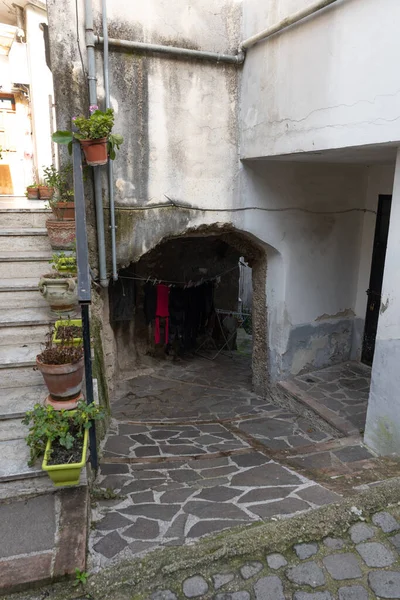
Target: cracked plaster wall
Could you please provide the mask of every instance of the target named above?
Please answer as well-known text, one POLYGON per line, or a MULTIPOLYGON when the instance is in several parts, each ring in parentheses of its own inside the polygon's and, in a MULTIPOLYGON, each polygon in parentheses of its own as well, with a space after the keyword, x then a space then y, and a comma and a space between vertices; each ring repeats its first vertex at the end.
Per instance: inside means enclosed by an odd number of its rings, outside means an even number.
MULTIPOLYGON (((248 51, 243 71, 242 87, 241 156, 246 158, 303 152, 387 142, 398 142, 400 138, 399 82, 395 76, 400 46, 397 25, 400 19, 400 3, 396 0, 388 0, 383 3, 372 0, 343 0, 268 40, 259 43, 248 51)), ((309 5, 309 0, 270 0, 264 3, 257 0, 247 0, 244 4, 244 38, 248 37, 309 5)))

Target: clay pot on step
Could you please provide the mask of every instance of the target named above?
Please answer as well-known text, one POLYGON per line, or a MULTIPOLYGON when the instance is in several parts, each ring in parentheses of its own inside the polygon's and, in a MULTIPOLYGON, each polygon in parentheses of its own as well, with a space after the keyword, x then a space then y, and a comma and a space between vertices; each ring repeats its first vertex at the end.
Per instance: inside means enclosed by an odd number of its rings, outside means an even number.
POLYGON ((30 186, 32 187, 26 187, 26 194, 28 199, 39 199, 39 190, 37 186, 35 187, 30 186))
POLYGON ((49 304, 52 310, 57 314, 64 314, 69 315, 75 311, 78 301, 77 278, 71 277, 55 277, 52 273, 48 276, 44 275, 39 282, 39 290, 42 296, 49 304))
POLYGON ((86 159, 87 164, 93 166, 98 166, 107 164, 108 158, 107 138, 105 136, 104 138, 94 139, 87 139, 79 140, 86 159))
POLYGON ((41 372, 52 399, 56 401, 64 401, 67 403, 71 400, 77 399, 80 395, 81 391, 84 372, 84 359, 83 356, 78 362, 66 364, 56 365, 44 364, 36 357, 36 365, 39 371, 41 372))
POLYGON ((40 199, 47 199, 47 200, 52 198, 54 194, 54 188, 49 186, 39 185, 38 187, 40 199))
POLYGON ((69 250, 74 248, 75 240, 75 220, 71 220, 65 219, 61 220, 51 219, 46 220, 46 227, 48 235, 52 248, 58 250, 69 250))
POLYGON ((64 202, 60 201, 58 202, 53 202, 51 208, 53 213, 57 219, 62 220, 75 220, 75 202, 64 202))

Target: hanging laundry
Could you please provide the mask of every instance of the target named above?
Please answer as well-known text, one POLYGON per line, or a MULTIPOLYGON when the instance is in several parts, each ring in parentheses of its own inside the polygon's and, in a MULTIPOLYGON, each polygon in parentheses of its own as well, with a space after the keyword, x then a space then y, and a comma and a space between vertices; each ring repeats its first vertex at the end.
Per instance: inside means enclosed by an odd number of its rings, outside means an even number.
POLYGON ((155 340, 156 344, 160 344, 160 318, 165 318, 165 343, 168 344, 169 316, 169 294, 170 290, 169 287, 163 284, 158 284, 156 288, 157 292, 156 314, 155 323, 155 340))
POLYGON ((144 287, 144 302, 143 306, 146 322, 147 326, 154 321, 156 317, 157 299, 157 291, 155 286, 151 283, 146 283, 144 287))

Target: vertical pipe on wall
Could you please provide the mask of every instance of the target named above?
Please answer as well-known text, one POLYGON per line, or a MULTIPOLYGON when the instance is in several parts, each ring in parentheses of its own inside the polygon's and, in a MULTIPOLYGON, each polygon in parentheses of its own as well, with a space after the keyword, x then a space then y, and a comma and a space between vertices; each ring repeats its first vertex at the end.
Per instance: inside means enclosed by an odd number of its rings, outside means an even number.
MULTIPOLYGON (((104 222, 103 205, 101 179, 101 175, 99 167, 93 167, 94 171, 94 190, 96 209, 96 217, 98 250, 100 286, 107 287, 108 283, 106 271, 106 258, 105 245, 104 222)), ((97 81, 96 74, 94 33, 93 22, 93 14, 91 0, 85 0, 85 26, 88 69, 89 95, 89 99, 90 105, 97 105, 97 92, 96 85, 97 81)))
MULTIPOLYGON (((112 255, 112 276, 114 281, 117 281, 118 277, 116 255, 116 236, 115 213, 114 188, 113 165, 113 161, 109 159, 107 167, 108 171, 109 204, 110 210, 111 247, 112 255)), ((108 34, 107 11, 107 0, 102 0, 102 22, 104 43, 103 48, 103 63, 104 77, 105 101, 106 109, 110 107, 109 73, 109 47, 108 34)))

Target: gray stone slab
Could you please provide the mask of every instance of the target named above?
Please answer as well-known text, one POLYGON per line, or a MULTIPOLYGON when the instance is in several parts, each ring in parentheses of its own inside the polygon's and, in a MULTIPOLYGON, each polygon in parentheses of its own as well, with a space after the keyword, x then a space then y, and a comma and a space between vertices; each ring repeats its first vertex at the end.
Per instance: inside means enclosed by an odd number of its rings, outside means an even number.
POLYGON ((175 537, 183 538, 184 536, 185 527, 188 517, 187 515, 178 515, 174 520, 168 530, 166 531, 165 536, 167 538, 177 538, 175 537))
POLYGON ((274 575, 272 576, 264 577, 258 580, 254 587, 254 591, 256 600, 285 600, 285 598, 282 581, 279 577, 274 575))
POLYGON ((354 579, 363 576, 357 559, 355 555, 351 553, 342 553, 340 554, 335 554, 328 556, 323 559, 323 564, 333 579, 338 580, 354 579))
POLYGON ((394 545, 397 550, 400 551, 400 533, 394 535, 389 538, 390 542, 394 545))
POLYGON ((227 519, 226 520, 218 519, 211 520, 206 520, 197 522, 194 526, 193 525, 187 534, 187 537, 193 539, 201 537, 208 534, 230 528, 237 527, 240 525, 248 524, 248 521, 235 521, 227 519))
POLYGON ((191 501, 186 503, 183 507, 184 512, 191 514, 203 519, 231 519, 243 520, 248 518, 247 514, 235 505, 226 503, 219 503, 204 501, 191 501))
POLYGON ((397 521, 390 513, 386 512, 380 512, 373 515, 372 519, 373 523, 381 528, 384 533, 390 533, 398 530, 400 527, 397 521))
POLYGON ((396 571, 374 571, 369 573, 368 578, 369 585, 374 593, 381 598, 400 599, 400 572, 396 571))
POLYGON ((138 518, 134 524, 127 528, 124 532, 124 536, 129 537, 136 539, 143 540, 148 540, 157 538, 159 534, 159 526, 157 522, 153 520, 142 518, 138 518))
POLYGON ((177 600, 177 597, 175 593, 174 593, 170 590, 160 590, 155 592, 150 596, 151 600, 177 600))
POLYGON ((240 467, 254 467, 262 465, 267 463, 271 460, 264 455, 260 453, 251 452, 244 454, 240 455, 231 457, 231 460, 240 467))
POLYGON ((198 597, 202 595, 207 593, 208 589, 208 584, 204 578, 200 576, 195 576, 185 580, 182 587, 184 595, 188 598, 198 597))
POLYGON ((183 488, 164 492, 160 498, 160 501, 165 504, 169 504, 170 503, 175 504, 180 503, 184 503, 195 491, 191 488, 183 488))
POLYGON ((96 523, 96 529, 103 531, 109 531, 125 527, 133 523, 132 521, 119 513, 120 512, 108 512, 105 517, 96 523))
POLYGON ((357 544, 363 542, 372 538, 375 534, 375 529, 372 527, 364 523, 357 523, 351 527, 349 531, 353 543, 357 544))
POLYGON ((156 547, 158 545, 154 542, 149 542, 138 540, 136 540, 131 543, 128 545, 130 552, 134 555, 140 555, 147 552, 147 551, 156 547))
POLYGON ((366 564, 370 567, 376 567, 378 568, 391 566, 396 559, 392 551, 387 548, 382 544, 377 542, 365 542, 367 543, 358 544, 356 548, 366 564))
POLYGON ((170 476, 172 480, 181 483, 191 483, 200 479, 202 477, 196 472, 191 469, 180 469, 175 471, 171 472, 170 476))
POLYGON ((129 472, 129 465, 125 464, 111 463, 102 463, 100 466, 100 474, 106 476, 104 475, 124 474, 128 474, 129 472))
POLYGON ((325 584, 325 576, 321 568, 313 561, 311 561, 289 568, 285 572, 288 579, 292 582, 298 585, 308 585, 315 588, 325 584))
POLYGON ((293 600, 334 600, 333 596, 327 591, 311 593, 299 591, 294 593, 293 600))
POLYGON ((217 590, 229 583, 233 580, 235 576, 234 573, 224 573, 220 574, 216 574, 212 576, 213 581, 215 590, 217 590))
POLYGON ((268 566, 272 569, 276 570, 282 567, 287 566, 287 561, 284 556, 278 553, 269 554, 266 558, 268 566))
POLYGON ((233 476, 231 481, 231 485, 234 486, 246 487, 282 485, 300 485, 301 481, 297 474, 288 470, 276 463, 271 462, 265 465, 251 468, 244 472, 233 476))
POLYGON ((287 498, 283 500, 264 504, 251 505, 247 509, 262 518, 269 518, 276 515, 285 514, 294 514, 295 512, 307 510, 311 506, 304 502, 295 498, 287 498))
POLYGON ((340 460, 345 463, 350 462, 354 462, 367 459, 374 458, 374 455, 370 452, 363 446, 358 445, 356 446, 347 447, 334 452, 334 454, 340 460))
POLYGON ((30 456, 28 447, 24 439, 16 439, 0 442, 0 454, 1 458, 0 465, 0 481, 6 481, 39 475, 43 475, 40 461, 33 467, 29 467, 27 464, 30 456))
POLYGON ((328 537, 323 540, 324 545, 328 548, 330 549, 337 550, 342 549, 344 546, 344 542, 341 538, 337 538, 328 537))
POLYGON ((318 545, 315 543, 304 543, 300 544, 296 544, 293 548, 299 559, 304 560, 309 558, 314 555, 318 552, 318 545))
POLYGON ((242 491, 232 488, 223 486, 215 486, 215 487, 204 489, 196 495, 196 499, 202 499, 217 502, 225 502, 230 500, 240 495, 242 491))
POLYGON ((276 486, 278 487, 260 488, 254 489, 247 492, 242 496, 240 498, 238 501, 241 504, 260 502, 282 498, 283 499, 296 489, 294 486, 286 486, 288 487, 276 486))
POLYGON ((51 494, 0 504, 0 558, 6 558, 17 555, 54 549, 56 529, 54 495, 51 494))
POLYGON ((246 564, 240 568, 240 573, 243 578, 245 580, 249 579, 259 573, 263 568, 263 564, 260 562, 255 561, 257 562, 252 562, 246 564))
POLYGON ((180 509, 180 505, 156 504, 143 504, 145 505, 130 506, 119 511, 124 514, 142 516, 165 521, 170 521, 173 517, 180 509))
POLYGON ((120 552, 128 545, 128 542, 119 535, 117 531, 113 531, 100 539, 93 547, 95 551, 110 559, 117 555, 120 552))
POLYGON ((296 494, 302 499, 308 502, 310 502, 318 506, 321 506, 337 502, 341 500, 341 497, 337 494, 319 485, 314 485, 299 491, 296 494))
POLYGON ((220 593, 214 596, 214 600, 250 600, 250 593, 246 591, 236 591, 238 592, 226 593, 220 593))
POLYGON ((363 587, 359 585, 355 585, 353 586, 347 586, 339 588, 338 592, 339 594, 339 600, 368 600, 369 596, 368 591, 363 587))

